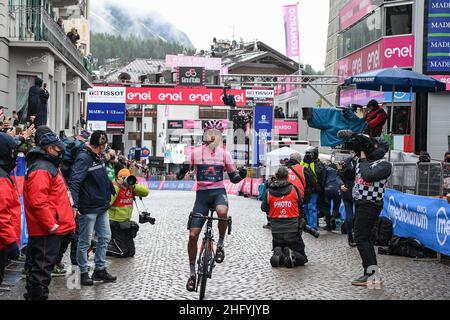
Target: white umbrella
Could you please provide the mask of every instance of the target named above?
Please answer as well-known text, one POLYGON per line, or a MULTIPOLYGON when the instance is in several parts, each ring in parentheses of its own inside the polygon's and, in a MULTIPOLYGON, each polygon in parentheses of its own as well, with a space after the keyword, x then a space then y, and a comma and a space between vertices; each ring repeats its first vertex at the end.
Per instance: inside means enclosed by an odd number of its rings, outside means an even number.
POLYGON ((293 153, 297 153, 298 151, 288 147, 284 147, 279 149, 278 149, 271 152, 266 155, 266 176, 269 176, 271 172, 271 167, 279 167, 280 165, 280 160, 282 160, 288 158, 288 160, 293 153))

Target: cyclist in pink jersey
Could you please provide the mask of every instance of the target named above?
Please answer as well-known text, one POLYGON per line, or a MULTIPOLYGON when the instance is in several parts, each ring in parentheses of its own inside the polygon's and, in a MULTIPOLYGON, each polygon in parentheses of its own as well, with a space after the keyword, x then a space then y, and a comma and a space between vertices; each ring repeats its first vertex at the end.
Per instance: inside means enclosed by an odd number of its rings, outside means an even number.
MULTIPOLYGON (((247 170, 242 168, 236 171, 231 155, 223 148, 222 141, 222 134, 224 130, 221 121, 213 120, 207 123, 204 127, 204 137, 205 143, 203 146, 196 148, 189 154, 187 163, 183 165, 177 176, 179 180, 183 179, 187 172, 194 170, 197 178, 197 186, 196 199, 193 211, 196 214, 207 216, 211 208, 215 209, 219 218, 227 219, 228 211, 228 199, 224 183, 224 172, 226 171, 232 183, 236 184, 242 181, 247 175, 247 170)), ((188 249, 190 268, 190 276, 186 287, 188 291, 195 291, 196 277, 196 271, 195 267, 196 261, 198 239, 204 224, 206 220, 197 218, 193 218, 190 227, 190 234, 189 238, 188 249)), ((220 221, 218 224, 219 232, 219 239, 216 250, 215 259, 217 263, 222 263, 225 257, 224 246, 224 240, 227 229, 227 222, 220 221)))

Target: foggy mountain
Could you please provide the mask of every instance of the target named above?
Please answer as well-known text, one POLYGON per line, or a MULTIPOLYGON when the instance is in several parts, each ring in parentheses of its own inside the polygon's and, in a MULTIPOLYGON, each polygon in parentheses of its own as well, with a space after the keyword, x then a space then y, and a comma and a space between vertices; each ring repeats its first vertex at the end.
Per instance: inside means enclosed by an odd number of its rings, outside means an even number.
POLYGON ((92 33, 106 33, 118 36, 126 37, 131 35, 145 39, 160 39, 165 42, 176 42, 188 48, 195 48, 187 35, 183 32, 179 30, 170 23, 162 19, 159 15, 152 13, 133 12, 127 6, 127 2, 123 1, 116 3, 109 1, 96 0, 91 2, 91 10, 90 25, 92 33))

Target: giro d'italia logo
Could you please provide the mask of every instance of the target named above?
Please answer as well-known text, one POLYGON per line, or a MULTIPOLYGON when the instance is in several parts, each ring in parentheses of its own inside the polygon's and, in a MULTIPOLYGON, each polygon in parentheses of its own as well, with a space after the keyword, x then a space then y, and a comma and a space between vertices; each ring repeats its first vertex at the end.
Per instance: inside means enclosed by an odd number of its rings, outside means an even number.
POLYGON ((443 247, 446 243, 450 235, 450 221, 448 217, 447 213, 444 207, 441 207, 438 211, 436 215, 436 234, 438 243, 443 247))

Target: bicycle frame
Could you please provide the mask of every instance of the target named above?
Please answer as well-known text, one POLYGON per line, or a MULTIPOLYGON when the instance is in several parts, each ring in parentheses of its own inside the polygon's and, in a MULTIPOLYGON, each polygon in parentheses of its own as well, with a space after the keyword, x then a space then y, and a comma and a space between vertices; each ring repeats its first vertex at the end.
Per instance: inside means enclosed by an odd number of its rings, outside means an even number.
POLYGON ((215 210, 211 208, 209 215, 205 216, 191 213, 188 226, 190 227, 190 224, 193 218, 198 218, 207 220, 206 228, 200 249, 197 265, 198 265, 197 274, 196 292, 198 292, 200 286, 200 300, 203 299, 206 287, 206 283, 207 279, 212 277, 212 272, 215 266, 214 240, 213 233, 213 221, 220 221, 228 223, 228 234, 231 234, 232 222, 231 216, 227 218, 229 219, 214 218, 214 214, 215 210))

